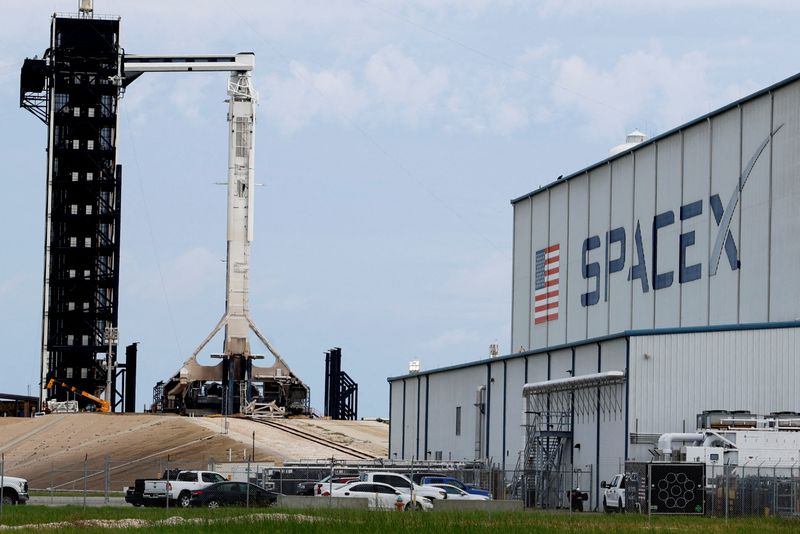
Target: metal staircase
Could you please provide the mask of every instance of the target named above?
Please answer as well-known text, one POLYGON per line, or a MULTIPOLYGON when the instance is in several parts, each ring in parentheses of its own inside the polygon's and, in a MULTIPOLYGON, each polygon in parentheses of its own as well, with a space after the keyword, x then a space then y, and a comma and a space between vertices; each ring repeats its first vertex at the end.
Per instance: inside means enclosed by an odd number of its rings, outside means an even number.
POLYGON ((563 488, 562 465, 562 458, 572 438, 572 412, 540 412, 533 414, 528 430, 529 438, 526 443, 525 456, 526 463, 525 467, 526 487, 533 490, 533 494, 529 498, 534 506, 545 508, 554 508, 560 506, 567 488, 563 488))

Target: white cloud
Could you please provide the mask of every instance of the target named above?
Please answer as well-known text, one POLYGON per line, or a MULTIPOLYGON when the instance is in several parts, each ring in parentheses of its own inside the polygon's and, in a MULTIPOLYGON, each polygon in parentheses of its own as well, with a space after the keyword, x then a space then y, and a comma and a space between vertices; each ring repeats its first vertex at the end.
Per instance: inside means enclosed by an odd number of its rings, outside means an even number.
POLYGON ((261 95, 261 107, 264 113, 277 122, 283 133, 291 133, 305 126, 317 116, 327 119, 334 118, 347 121, 353 118, 366 106, 367 98, 362 89, 357 86, 351 74, 344 70, 334 70, 324 69, 316 71, 297 61, 292 61, 290 65, 290 76, 286 78, 270 75, 261 79, 258 85, 258 89, 261 95))
POLYGON ((193 122, 198 121, 202 115, 208 116, 207 110, 208 93, 219 96, 219 100, 225 97, 225 86, 218 74, 204 74, 199 76, 195 74, 191 76, 179 76, 174 81, 170 93, 170 101, 183 117, 193 122))
POLYGON ((648 118, 655 121, 662 131, 679 124, 689 118, 710 110, 708 102, 719 102, 707 77, 709 61, 703 53, 691 52, 676 58, 668 57, 657 48, 637 51, 621 56, 615 64, 606 70, 590 65, 582 57, 572 56, 556 62, 556 81, 552 87, 553 101, 564 110, 578 110, 588 116, 587 133, 596 137, 617 136, 632 125, 643 127, 641 114, 648 108, 655 110, 657 115, 648 118))
POLYGON ((795 11, 800 10, 800 4, 794 0, 774 0, 767 2, 760 0, 673 0, 666 2, 651 0, 638 1, 622 0, 544 0, 539 6, 539 14, 543 16, 569 16, 600 11, 607 13, 613 11, 622 11, 627 14, 647 12, 686 11, 694 11, 710 9, 755 8, 773 11, 795 11))
POLYGON ((550 39, 537 46, 532 47, 528 47, 516 58, 516 63, 520 65, 525 65, 531 63, 538 62, 551 57, 559 50, 560 46, 556 41, 550 39))
POLYGON ((392 46, 383 49, 372 55, 366 64, 364 76, 377 105, 385 108, 392 114, 396 113, 413 123, 417 122, 422 115, 436 111, 438 101, 448 86, 448 76, 444 67, 434 66, 426 71, 419 67, 415 61, 396 47, 392 46))

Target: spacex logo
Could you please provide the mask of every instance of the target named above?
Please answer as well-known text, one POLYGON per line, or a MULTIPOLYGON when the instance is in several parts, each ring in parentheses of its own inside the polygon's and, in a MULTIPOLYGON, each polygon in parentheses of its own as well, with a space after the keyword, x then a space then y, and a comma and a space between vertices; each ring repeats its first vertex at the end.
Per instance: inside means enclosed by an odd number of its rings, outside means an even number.
MULTIPOLYGON (((729 228, 739 202, 740 196, 755 165, 774 135, 782 128, 783 123, 770 133, 755 150, 741 174, 726 206, 724 206, 718 194, 710 195, 708 203, 717 226, 717 232, 707 265, 709 276, 715 276, 718 272, 724 250, 728 265, 732 271, 740 267, 737 245, 729 228)), ((624 227, 617 227, 605 233, 604 262, 589 262, 589 253, 603 246, 600 235, 594 235, 585 239, 582 246, 582 278, 595 282, 593 289, 581 295, 581 305, 585 307, 598 304, 601 294, 601 280, 604 280, 604 300, 608 301, 608 285, 610 275, 624 270, 626 261, 626 244, 628 233, 624 227), (606 275, 602 276, 604 266, 606 275)), ((643 293, 649 293, 651 284, 653 291, 668 288, 675 282, 675 270, 658 272, 658 255, 669 251, 659 250, 659 230, 676 223, 676 211, 670 210, 655 215, 651 224, 652 247, 649 258, 643 245, 640 221, 637 221, 633 232, 632 265, 628 268, 627 281, 639 284, 643 293), (650 262, 650 271, 648 271, 648 258, 650 262)), ((679 237, 677 275, 678 283, 685 284, 702 278, 702 263, 687 265, 687 250, 695 244, 695 230, 682 233, 679 237)), ((677 212, 680 222, 703 215, 704 205, 703 198, 681 206, 677 212)))

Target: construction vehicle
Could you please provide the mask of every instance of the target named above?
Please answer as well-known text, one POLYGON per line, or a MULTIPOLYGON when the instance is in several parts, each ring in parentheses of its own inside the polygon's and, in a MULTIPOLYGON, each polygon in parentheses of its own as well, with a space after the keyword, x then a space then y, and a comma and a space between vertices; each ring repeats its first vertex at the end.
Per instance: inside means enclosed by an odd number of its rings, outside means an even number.
MULTIPOLYGON (((88 399, 97 404, 96 412, 108 413, 111 411, 109 402, 85 391, 79 389, 64 382, 59 382, 58 384, 62 387, 78 395, 80 395, 88 399)), ((51 378, 47 384, 46 389, 50 390, 55 386, 57 382, 55 378, 51 378)))

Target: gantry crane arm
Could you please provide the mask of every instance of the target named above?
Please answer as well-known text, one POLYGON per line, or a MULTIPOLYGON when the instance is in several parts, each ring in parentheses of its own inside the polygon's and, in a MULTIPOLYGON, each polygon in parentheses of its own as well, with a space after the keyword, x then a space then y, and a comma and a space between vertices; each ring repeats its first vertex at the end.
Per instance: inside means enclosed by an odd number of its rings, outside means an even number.
MULTIPOLYGON (((110 413, 110 403, 94 395, 63 382, 59 382, 60 386, 65 388, 72 392, 82 396, 98 404, 97 412, 110 413)), ((56 378, 51 378, 47 384, 46 389, 51 389, 56 385, 56 378)))

